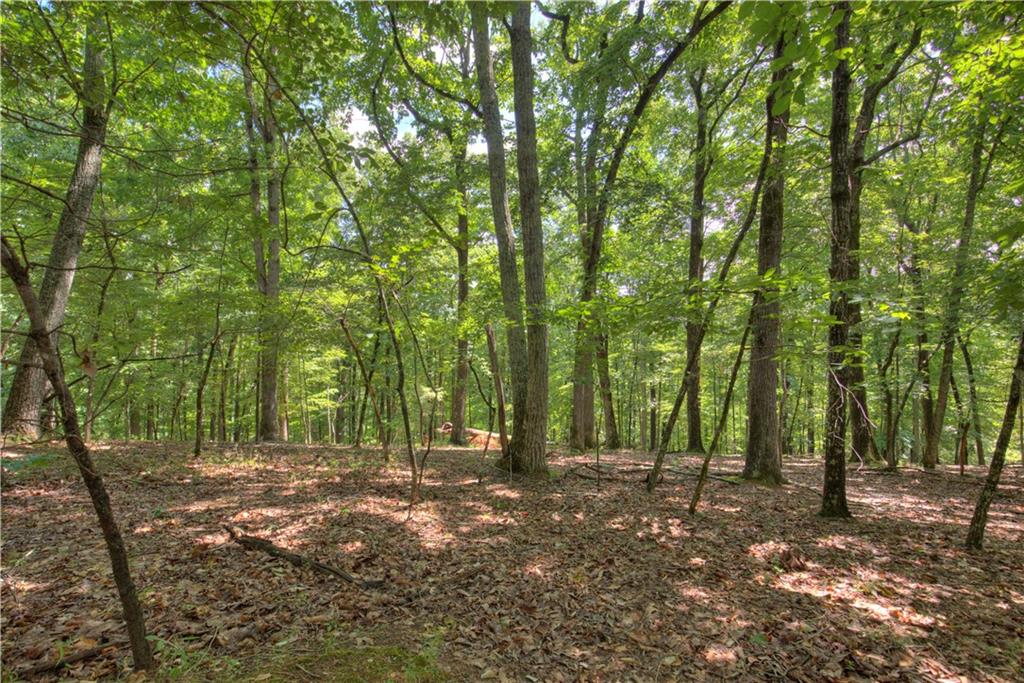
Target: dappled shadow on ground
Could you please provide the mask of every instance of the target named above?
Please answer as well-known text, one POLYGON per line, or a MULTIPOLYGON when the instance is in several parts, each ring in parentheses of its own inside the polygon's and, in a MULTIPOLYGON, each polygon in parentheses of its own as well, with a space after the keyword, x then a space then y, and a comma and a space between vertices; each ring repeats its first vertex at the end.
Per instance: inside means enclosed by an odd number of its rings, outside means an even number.
MULTIPOLYGON (((542 480, 507 479, 472 451, 442 449, 430 454, 421 503, 408 510, 408 478, 400 464, 384 466, 379 452, 327 447, 224 447, 194 461, 183 444, 117 444, 97 450, 133 559, 133 567, 164 667, 202 661, 184 677, 254 671, 269 653, 317 647, 326 634, 362 646, 431 650, 451 680, 684 680, 733 678, 753 680, 1021 680, 1024 597, 1020 581, 1024 558, 1024 479, 1016 468, 1007 472, 991 518, 986 552, 972 555, 960 549, 983 470, 889 473, 850 469, 852 521, 818 519, 820 461, 787 461, 788 486, 771 489, 711 479, 698 516, 685 514, 698 459, 679 456, 667 481, 651 497, 642 490, 644 453, 601 454, 601 461, 618 468, 600 482, 575 475, 586 456, 552 456, 555 476, 542 480), (387 581, 380 591, 362 590, 229 544, 224 523, 364 577, 387 581)), ((7 467, 19 458, 37 457, 46 447, 4 454, 3 666, 12 673, 55 656, 61 647, 74 652, 120 636, 117 603, 103 546, 81 485, 62 459, 47 460, 39 467, 7 467)), ((71 668, 79 676, 113 676, 127 664, 123 648, 71 668)), ((719 458, 714 469, 726 475, 740 471, 739 459, 719 458)))

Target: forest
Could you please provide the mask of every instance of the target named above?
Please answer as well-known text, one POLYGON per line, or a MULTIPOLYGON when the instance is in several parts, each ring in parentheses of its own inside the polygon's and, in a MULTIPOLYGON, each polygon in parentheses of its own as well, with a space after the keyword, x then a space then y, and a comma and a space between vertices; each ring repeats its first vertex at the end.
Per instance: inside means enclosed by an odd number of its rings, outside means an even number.
POLYGON ((369 681, 1011 681, 1024 680, 1024 3, 1004 1, 396 2, 82 2, 19 0, 0 5, 2 530, 2 680, 369 681))

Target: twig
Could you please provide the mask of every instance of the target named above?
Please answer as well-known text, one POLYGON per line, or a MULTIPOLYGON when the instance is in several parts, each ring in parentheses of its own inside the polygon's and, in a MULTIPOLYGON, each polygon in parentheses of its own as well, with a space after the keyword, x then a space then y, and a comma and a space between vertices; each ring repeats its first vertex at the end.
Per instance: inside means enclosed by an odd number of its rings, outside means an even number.
POLYGON ((224 525, 223 527, 229 535, 231 540, 248 549, 262 551, 272 556, 285 560, 297 567, 310 568, 318 572, 335 576, 362 588, 377 588, 385 583, 381 580, 362 580, 345 571, 299 555, 286 550, 264 539, 244 534, 237 529, 224 525))

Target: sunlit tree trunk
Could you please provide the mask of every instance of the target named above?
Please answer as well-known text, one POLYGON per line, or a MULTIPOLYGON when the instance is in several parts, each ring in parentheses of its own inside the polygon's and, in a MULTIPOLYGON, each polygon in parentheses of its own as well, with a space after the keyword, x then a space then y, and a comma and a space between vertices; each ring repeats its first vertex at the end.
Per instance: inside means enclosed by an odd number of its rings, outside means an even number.
POLYGON ((1015 415, 1021 400, 1022 385, 1024 385, 1024 331, 1021 332, 1013 375, 1010 382, 1009 395, 1002 424, 991 459, 989 472, 985 483, 980 493, 971 522, 966 542, 967 548, 980 549, 983 542, 989 507, 995 495, 1005 461, 1005 457, 1013 431, 1015 415))
POLYGON ((516 128, 516 150, 522 230, 528 355, 526 416, 523 427, 523 438, 517 442, 514 434, 510 449, 512 469, 529 474, 546 472, 546 444, 548 413, 548 338, 546 303, 546 287, 540 189, 534 104, 534 75, 532 61, 532 39, 530 27, 531 3, 518 3, 513 11, 510 35, 514 81, 514 105, 516 128))
POLYGON ((491 206, 498 252, 499 273, 509 359, 513 409, 512 442, 521 443, 527 408, 528 351, 523 319, 522 297, 515 252, 515 244, 509 207, 504 139, 493 68, 487 7, 484 3, 469 3, 472 20, 475 62, 486 145, 491 206))
MULTIPOLYGON (((94 195, 100 179, 108 118, 107 89, 104 76, 104 28, 101 15, 97 13, 97 20, 87 28, 84 44, 84 58, 79 96, 82 111, 78 148, 73 173, 66 192, 63 206, 38 294, 38 300, 45 328, 51 332, 54 346, 58 346, 56 331, 63 321, 92 207, 94 195)), ((36 438, 40 434, 40 408, 47 393, 47 378, 32 339, 27 338, 22 349, 18 366, 10 383, 2 420, 2 432, 36 438)))
MULTIPOLYGON (((781 458, 779 450, 779 423, 777 410, 778 372, 778 355, 781 323, 779 316, 778 285, 768 281, 761 284, 754 296, 748 389, 748 430, 743 477, 773 484, 782 483, 781 458)), ((785 170, 784 161, 789 109, 775 115, 772 110, 776 100, 776 91, 773 87, 766 100, 767 132, 770 142, 770 155, 761 206, 758 247, 758 274, 762 277, 777 278, 780 265, 783 227, 783 199, 785 184, 785 170)), ((772 83, 777 84, 786 79, 786 67, 772 72, 772 83)), ((775 46, 775 58, 780 58, 786 45, 781 38, 775 46)))

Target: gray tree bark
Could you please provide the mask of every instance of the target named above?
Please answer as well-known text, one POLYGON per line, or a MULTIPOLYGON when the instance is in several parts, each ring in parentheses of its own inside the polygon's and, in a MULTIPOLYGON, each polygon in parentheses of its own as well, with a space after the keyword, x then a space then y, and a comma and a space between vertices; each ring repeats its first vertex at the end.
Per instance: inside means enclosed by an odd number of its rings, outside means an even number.
POLYGON ((469 3, 473 30, 473 44, 484 132, 486 142, 491 206, 498 249, 499 269, 511 379, 513 414, 512 441, 522 437, 527 407, 527 370, 528 364, 526 334, 523 323, 522 298, 515 253, 515 245, 508 199, 504 138, 493 70, 487 9, 483 3, 469 3))
POLYGON ((528 355, 526 416, 522 438, 513 437, 510 456, 513 470, 529 474, 546 473, 546 442, 548 411, 548 335, 546 315, 546 288, 534 102, 534 76, 532 62, 532 39, 530 27, 531 3, 518 3, 513 12, 510 34, 514 83, 514 105, 516 128, 516 151, 523 247, 528 355))
MULTIPOLYGON (((94 23, 86 29, 83 69, 79 97, 83 112, 76 161, 38 294, 38 301, 45 328, 51 333, 54 348, 58 348, 57 331, 62 325, 91 211, 95 192, 101 176, 103 147, 107 130, 109 103, 104 74, 104 49, 98 36, 105 28, 94 23)), ((24 343, 17 368, 9 389, 1 426, 4 433, 37 438, 40 432, 40 411, 49 385, 34 341, 30 336, 24 343)))
MULTIPOLYGON (((783 481, 779 448, 779 423, 777 410, 778 370, 777 358, 780 336, 778 286, 767 283, 760 286, 754 297, 751 325, 752 334, 748 391, 748 436, 745 454, 744 478, 776 485, 783 481)), ((772 114, 777 92, 773 87, 766 100, 768 145, 770 153, 761 206, 758 247, 758 275, 777 277, 780 264, 784 215, 783 202, 785 183, 785 149, 789 109, 778 115, 772 114)), ((787 69, 773 71, 772 82, 777 85, 786 78, 787 69)), ((785 44, 781 38, 775 46, 775 58, 781 57, 785 44)))

